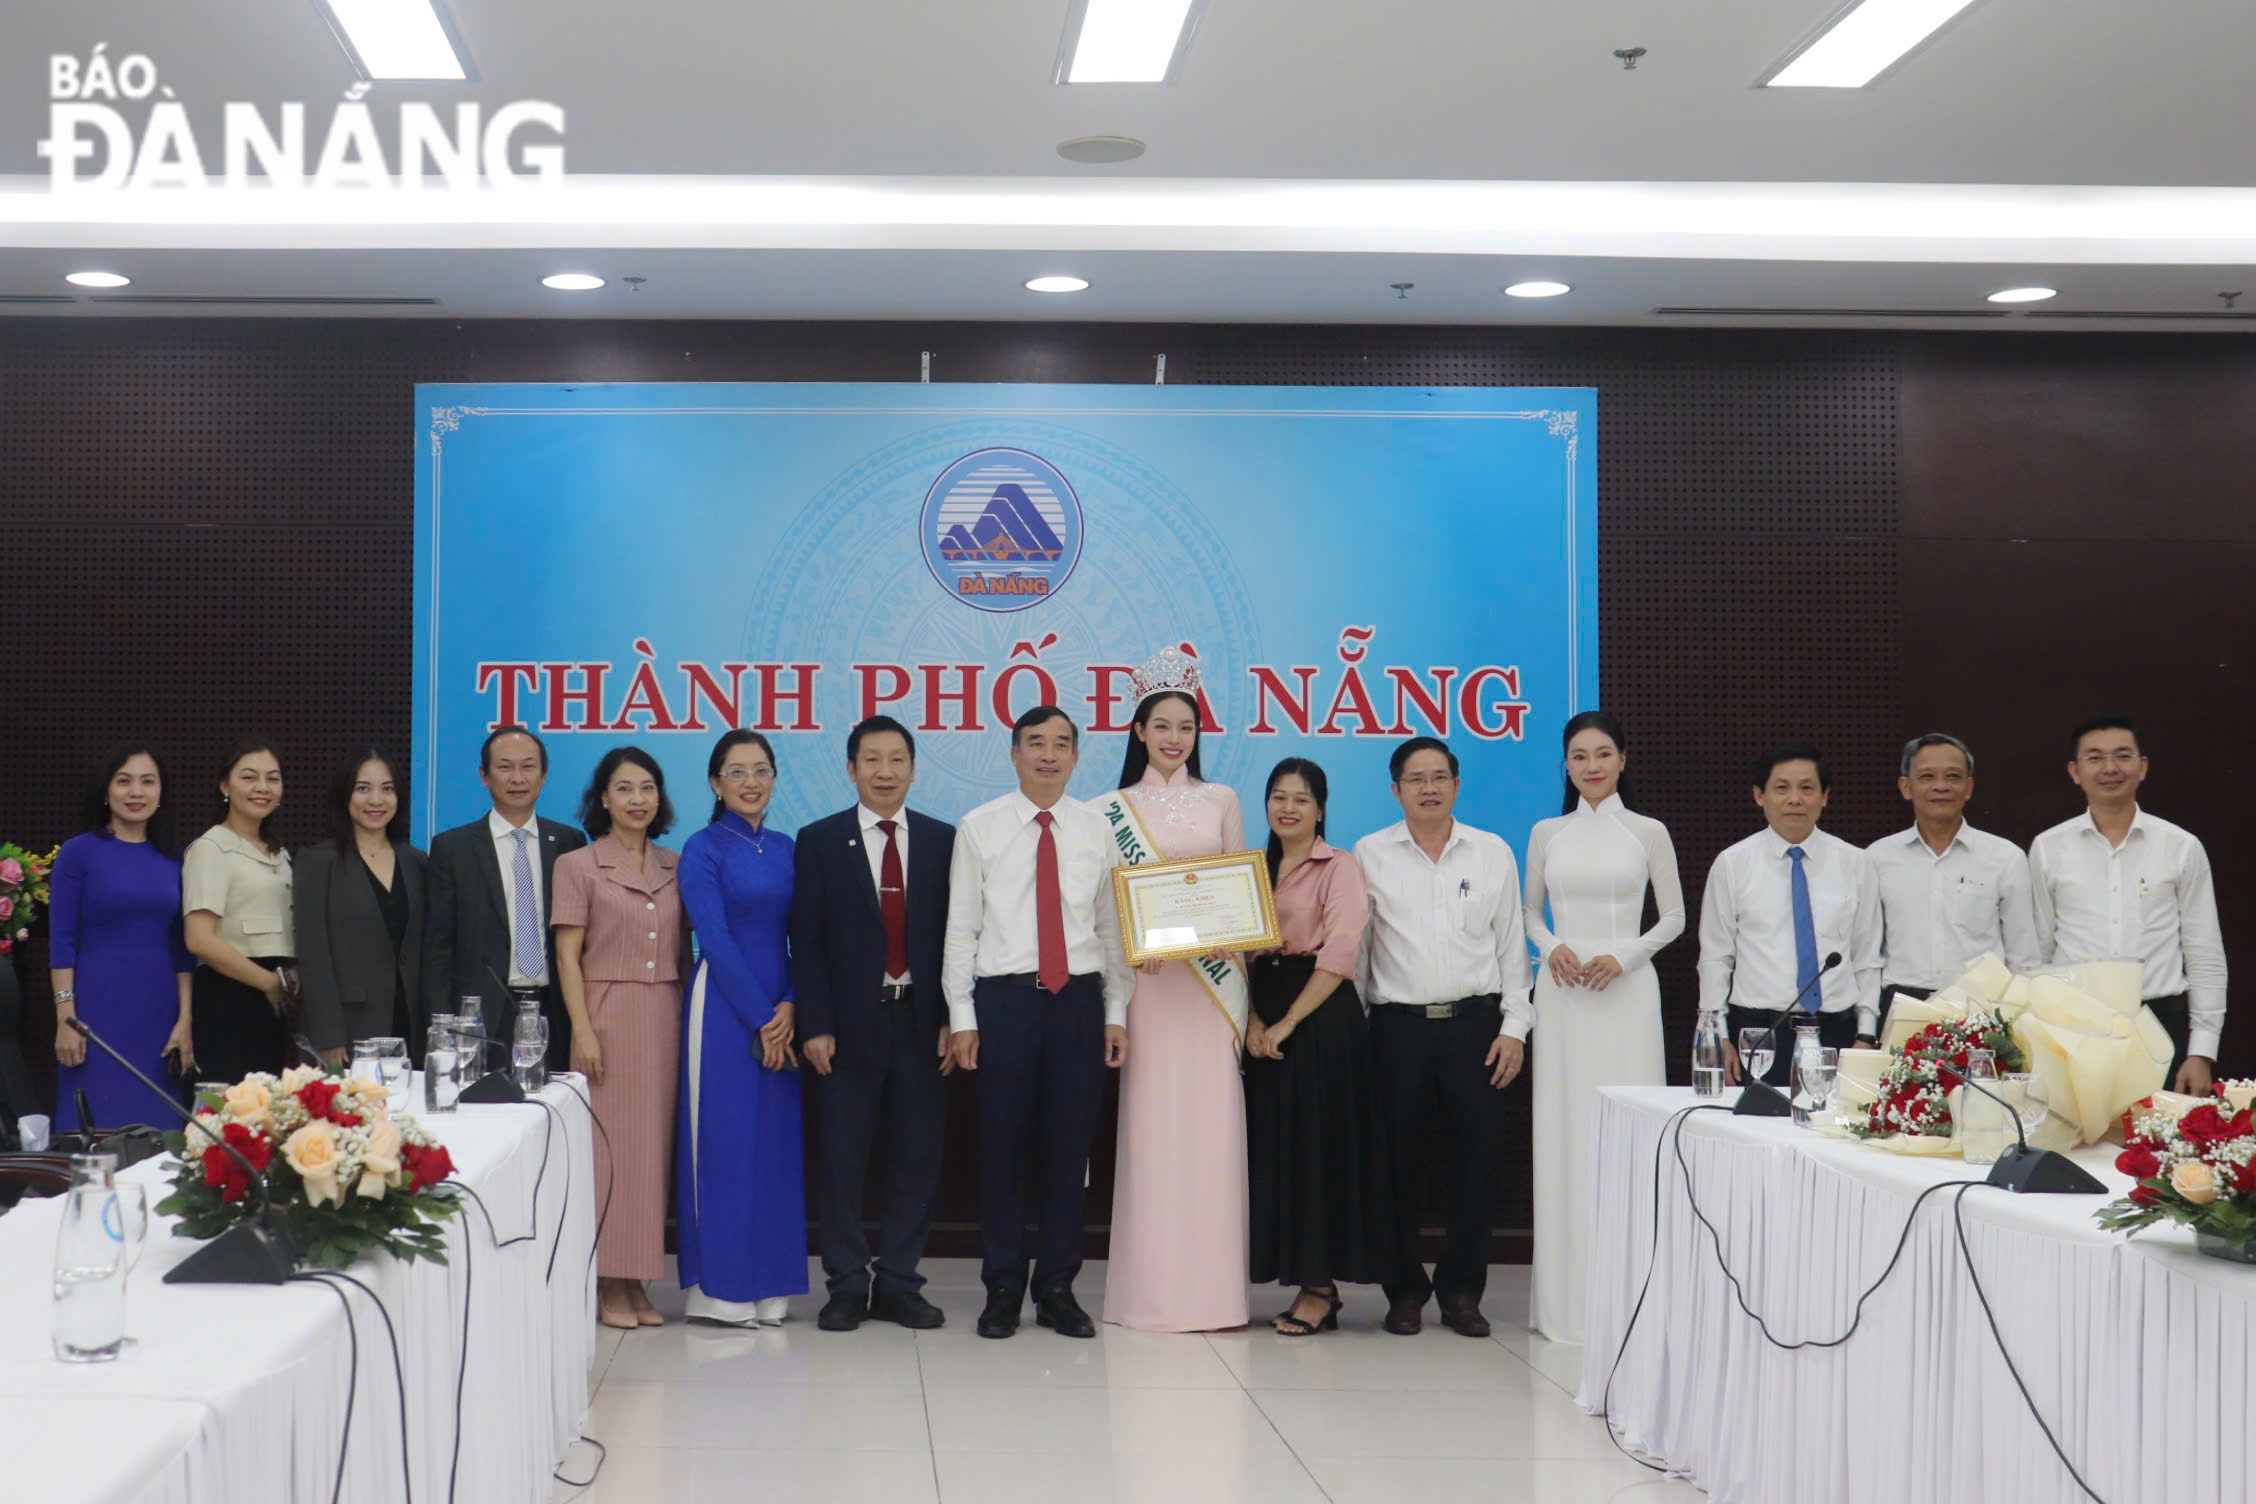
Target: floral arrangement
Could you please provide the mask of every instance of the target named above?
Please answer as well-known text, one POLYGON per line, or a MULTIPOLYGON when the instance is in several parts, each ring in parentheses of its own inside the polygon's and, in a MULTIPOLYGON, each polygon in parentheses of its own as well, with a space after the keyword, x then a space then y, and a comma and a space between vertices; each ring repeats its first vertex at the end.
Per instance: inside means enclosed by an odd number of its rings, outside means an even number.
POLYGON ((2165 1219, 2186 1224, 2218 1241, 2237 1246, 2256 1242, 2256 1122, 2250 1109, 2256 1104, 2256 1079, 2216 1082, 2211 1099, 2181 1112, 2150 1100, 2131 1109, 2125 1145, 2116 1162, 2117 1169, 2138 1182, 2125 1197, 2102 1207, 2096 1215, 2101 1225, 2112 1230, 2134 1230, 2165 1219))
POLYGON ((1967 1068, 1972 1050, 1985 1048, 1994 1054, 2000 1073, 2024 1069, 2023 1057, 2005 1022, 1994 1012, 1976 1010, 1959 1019, 1931 1022, 1910 1037, 1880 1076, 1876 1095, 1860 1118, 1843 1118, 1842 1125, 1860 1139, 1897 1135, 1950 1137, 1954 1128, 1948 1096, 1958 1083, 1944 1078, 1938 1067, 1946 1064, 1961 1072, 1967 1068))
POLYGON ((252 1213, 251 1182, 241 1165, 205 1135, 221 1137, 265 1175, 272 1221, 306 1262, 340 1270, 379 1248, 401 1258, 446 1262, 441 1220, 455 1212, 454 1198, 434 1192, 455 1170, 448 1152, 411 1117, 390 1114, 388 1087, 365 1078, 330 1075, 311 1067, 296 1067, 278 1077, 261 1072, 199 1100, 196 1131, 165 1136, 174 1157, 172 1192, 156 1209, 180 1217, 180 1234, 197 1240, 215 1236, 252 1213))
POLYGON ((49 879, 59 847, 39 856, 14 843, 0 843, 0 956, 10 953, 16 944, 29 939, 31 925, 50 898, 49 879))

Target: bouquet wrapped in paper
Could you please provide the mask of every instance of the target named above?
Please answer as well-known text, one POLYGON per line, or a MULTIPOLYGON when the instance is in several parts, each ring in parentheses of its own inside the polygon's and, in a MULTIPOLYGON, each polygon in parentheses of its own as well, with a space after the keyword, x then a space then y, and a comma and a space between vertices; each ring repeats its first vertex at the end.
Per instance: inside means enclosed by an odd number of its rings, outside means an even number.
MULTIPOLYGON (((2003 1023, 2047 1106, 2046 1118, 2028 1138, 2037 1148, 2066 1149, 2099 1141, 2117 1127, 2125 1110, 2160 1089, 2172 1050, 2166 1031, 2141 1000, 2142 967, 2136 962, 2098 962, 2013 973, 1994 957, 1985 956, 1952 984, 1924 1000, 1897 997, 1883 1026, 1883 1051, 1843 1051, 1840 1104, 1845 1112, 1868 1108, 1894 1058, 1929 1025, 1960 1025, 1973 1015, 1991 1014, 2003 1023)), ((1915 1152, 1948 1152, 1920 1144, 1915 1152)))

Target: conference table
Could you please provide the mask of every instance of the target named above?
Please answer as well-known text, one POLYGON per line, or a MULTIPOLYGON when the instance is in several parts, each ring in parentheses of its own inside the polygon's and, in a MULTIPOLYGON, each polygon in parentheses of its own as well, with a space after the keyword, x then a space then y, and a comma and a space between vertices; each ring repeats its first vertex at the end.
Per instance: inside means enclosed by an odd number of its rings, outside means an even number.
MULTIPOLYGON (((1906 1157, 1774 1119, 1695 1112, 1675 1132, 1672 1115, 1701 1101, 1688 1088, 1610 1087, 1598 1097, 1591 1173, 1595 1175, 1581 1406, 1610 1414, 1626 1445, 1707 1490, 1716 1504, 1904 1504, 1904 1500, 2065 1501, 2085 1498, 2044 1437, 1993 1338, 1961 1253, 1950 1188, 1926 1196, 1893 1274, 1866 1303, 1860 1327, 1840 1346, 1787 1351, 1772 1345, 1734 1299, 1709 1234, 1694 1217, 1673 1145, 1680 1141, 1692 1191, 1751 1307, 1779 1341, 1829 1340, 1848 1330, 1857 1297, 1881 1277, 1921 1191, 1987 1173, 1956 1159, 1906 1157), (1655 1152, 1662 1156, 1655 1250, 1655 1152)), ((2255 1269, 2197 1254, 2190 1233, 2161 1226, 2130 1238, 2098 1228, 2092 1211, 2130 1188, 2102 1144, 2072 1155, 2107 1186, 2107 1196, 2019 1195, 1981 1186, 1963 1194, 1965 1248, 2029 1398, 2091 1490, 2108 1504, 2256 1498, 2255 1269)))
MULTIPOLYGON (((71 1365, 51 1356, 51 1270, 62 1199, 25 1200, 0 1220, 0 1496, 33 1504, 109 1501, 174 1504, 271 1499, 313 1504, 333 1498, 351 1394, 342 1499, 371 1503, 548 1500, 553 1468, 584 1422, 595 1328, 592 1254, 596 1225, 591 1114, 579 1093, 558 1079, 532 1103, 472 1106, 422 1118, 491 1212, 493 1230, 473 1203, 447 1222, 448 1264, 366 1258, 347 1271, 375 1291, 398 1334, 399 1375, 382 1319, 367 1295, 346 1286, 359 1346, 356 1368, 345 1313, 330 1285, 164 1285, 161 1275, 202 1244, 170 1236, 170 1218, 154 1215, 146 1249, 129 1279, 126 1328, 135 1345, 114 1362, 71 1365), (400 1392, 406 1400, 404 1465, 400 1392)), ((152 1206, 167 1192, 161 1156, 126 1169, 119 1179, 147 1184, 152 1206)))

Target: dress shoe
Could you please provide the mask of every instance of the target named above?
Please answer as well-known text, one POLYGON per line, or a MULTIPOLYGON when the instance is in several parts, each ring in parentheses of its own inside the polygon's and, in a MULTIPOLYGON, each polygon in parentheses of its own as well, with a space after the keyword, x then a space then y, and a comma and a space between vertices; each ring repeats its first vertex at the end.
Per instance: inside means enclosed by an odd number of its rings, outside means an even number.
POLYGON ((941 1328, 945 1323, 945 1313, 916 1292, 911 1291, 895 1294, 879 1293, 870 1304, 869 1313, 872 1319, 891 1322, 913 1330, 927 1330, 941 1328))
POLYGON ((1391 1300, 1383 1324, 1384 1330, 1393 1335, 1417 1335, 1422 1329, 1422 1310, 1425 1303, 1424 1299, 1399 1298, 1391 1300))
POLYGON ((976 1330, 980 1337, 998 1339, 1012 1337, 1019 1327, 1024 1296, 1023 1289, 999 1289, 990 1291, 988 1299, 977 1321, 976 1330))
POLYGON ((817 1315, 817 1327, 824 1331, 854 1331, 870 1315, 870 1303, 864 1295, 841 1292, 830 1296, 817 1315))
POLYGON ((1095 1324, 1080 1306, 1069 1289, 1055 1291, 1040 1298, 1037 1303, 1037 1321, 1039 1325, 1053 1329, 1063 1336, 1086 1339, 1095 1337, 1095 1324))
POLYGON ((1479 1310, 1477 1299, 1467 1297, 1443 1302, 1441 1318, 1444 1325, 1461 1336, 1486 1339, 1491 1335, 1491 1325, 1479 1310))

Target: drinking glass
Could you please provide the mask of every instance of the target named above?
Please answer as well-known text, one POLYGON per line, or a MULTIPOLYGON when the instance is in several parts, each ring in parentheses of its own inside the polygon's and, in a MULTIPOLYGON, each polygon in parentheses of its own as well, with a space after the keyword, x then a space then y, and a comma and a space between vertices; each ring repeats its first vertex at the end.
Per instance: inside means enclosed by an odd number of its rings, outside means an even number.
POLYGON ((387 1087, 394 1102, 403 1101, 410 1064, 406 1041, 396 1036, 379 1036, 367 1041, 373 1047, 379 1074, 378 1079, 387 1087))
POLYGON ((1807 1102, 1806 1113, 1813 1122, 1821 1121, 1830 1108, 1838 1076, 1839 1049, 1821 1046, 1816 1052, 1814 1060, 1805 1059, 1800 1065, 1801 1095, 1807 1102))
POLYGON ((512 1062, 517 1085, 528 1094, 541 1090, 546 1084, 546 1059, 549 1042, 548 1021, 535 1008, 520 1011, 516 1020, 512 1046, 512 1062))
POLYGON ((1772 1030, 1765 1026, 1750 1026, 1739 1031, 1738 1044, 1743 1082, 1759 1080, 1766 1076, 1773 1063, 1772 1030))
POLYGON ((461 1086, 459 1055, 453 1047, 451 1034, 442 1034, 434 1029, 432 1046, 427 1055, 424 1082, 424 1110, 434 1113, 451 1113, 455 1111, 461 1086))
POLYGON ((372 1038, 353 1041, 349 1051, 349 1076, 372 1081, 382 1079, 378 1048, 379 1041, 372 1038))
MULTIPOLYGON (((1994 1164, 2012 1135, 2006 1109, 1969 1085, 1960 1089, 1954 1111, 1955 1134, 1963 1160, 1972 1165, 1994 1164)), ((1993 1052, 1983 1049, 1970 1050, 1964 1076, 1970 1082, 1997 1093, 2002 1085, 1993 1052)))

